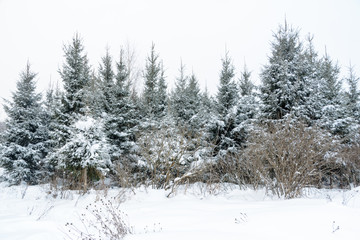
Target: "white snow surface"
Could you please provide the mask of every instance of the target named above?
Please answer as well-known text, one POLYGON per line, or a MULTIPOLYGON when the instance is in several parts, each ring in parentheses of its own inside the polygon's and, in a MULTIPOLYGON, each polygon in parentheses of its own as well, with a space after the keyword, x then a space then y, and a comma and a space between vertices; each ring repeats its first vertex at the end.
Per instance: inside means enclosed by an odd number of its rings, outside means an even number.
MULTIPOLYGON (((199 184, 181 188, 175 194, 168 198, 169 191, 140 188, 130 191, 125 195, 121 195, 122 189, 108 189, 107 198, 120 195, 126 197, 126 201, 119 204, 119 208, 127 214, 126 220, 132 227, 133 233, 125 237, 126 240, 151 239, 162 240, 207 239, 205 240, 235 239, 358 239, 360 235, 359 221, 360 217, 360 187, 345 191, 341 190, 309 190, 306 197, 289 200, 280 199, 274 196, 268 196, 264 190, 255 191, 250 189, 240 190, 235 187, 214 195, 207 194, 203 185, 199 184)), ((95 191, 82 195, 74 191, 62 192, 67 198, 60 198, 61 193, 56 198, 51 194, 49 185, 33 186, 13 186, 9 187, 4 183, 0 183, 0 239, 13 240, 17 239, 21 240, 78 239, 67 235, 68 228, 64 226, 68 221, 81 229, 80 215, 88 210, 84 209, 88 204, 92 204, 102 195, 102 191, 95 191)))

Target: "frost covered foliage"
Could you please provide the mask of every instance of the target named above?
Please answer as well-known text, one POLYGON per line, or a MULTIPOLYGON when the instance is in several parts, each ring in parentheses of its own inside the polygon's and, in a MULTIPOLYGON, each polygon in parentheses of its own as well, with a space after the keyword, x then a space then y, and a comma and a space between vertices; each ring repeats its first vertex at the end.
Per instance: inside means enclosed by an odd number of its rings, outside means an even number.
POLYGON ((351 119, 351 121, 349 129, 349 135, 348 133, 347 137, 349 140, 349 142, 354 142, 356 145, 356 143, 360 137, 359 133, 360 131, 360 103, 359 99, 360 93, 357 87, 358 86, 359 78, 355 73, 353 66, 350 66, 348 70, 348 75, 345 79, 345 80, 349 86, 349 90, 345 93, 345 102, 346 114, 348 119, 351 119))
POLYGON ((355 119, 357 119, 357 123, 359 123, 360 117, 360 110, 359 99, 360 93, 357 88, 359 80, 359 77, 356 76, 353 65, 352 67, 351 65, 348 70, 348 75, 345 79, 345 80, 349 86, 349 90, 346 94, 347 109, 350 115, 354 116, 355 119))
POLYGON ((188 76, 185 75, 185 67, 181 62, 181 65, 179 71, 179 75, 176 79, 175 84, 175 88, 172 93, 171 100, 172 113, 175 119, 178 124, 183 124, 183 123, 188 121, 191 117, 187 112, 187 107, 186 109, 188 99, 186 95, 187 95, 188 76))
MULTIPOLYGON (((113 108, 112 103, 113 105, 114 97, 114 86, 115 86, 114 82, 115 74, 112 68, 112 58, 109 52, 109 48, 108 50, 107 48, 105 56, 102 57, 101 62, 101 63, 98 70, 99 74, 100 83, 100 89, 103 91, 96 91, 101 93, 100 95, 97 100, 101 105, 101 109, 103 112, 110 113, 113 108)), ((117 68, 119 72, 118 75, 122 73, 123 70, 125 70, 125 66, 123 64, 123 51, 121 51, 120 61, 117 68)), ((126 71, 124 77, 120 76, 121 79, 126 79, 127 75, 126 71)))
POLYGON ((235 76, 234 71, 235 70, 231 59, 228 54, 228 52, 226 52, 225 56, 222 60, 222 69, 220 75, 220 84, 218 88, 217 99, 217 110, 220 115, 223 116, 227 115, 230 110, 235 104, 238 99, 238 94, 237 87, 233 80, 234 76, 235 76))
POLYGON ((322 114, 321 118, 317 121, 320 126, 328 130, 332 133, 339 136, 344 137, 349 134, 350 127, 353 121, 350 116, 346 113, 346 106, 343 95, 341 92, 341 82, 338 77, 340 69, 337 64, 333 62, 327 54, 321 59, 319 68, 320 76, 320 83, 321 81, 320 92, 321 98, 320 102, 322 106, 321 113, 322 114))
POLYGON ((13 93, 12 102, 8 101, 4 108, 9 118, 6 120, 6 131, 2 134, 3 140, 3 145, 1 150, 0 161, 1 166, 5 168, 8 179, 11 183, 18 184, 23 181, 29 184, 34 184, 39 183, 46 173, 43 170, 45 164, 44 159, 48 153, 49 142, 45 114, 40 104, 41 96, 35 92, 35 80, 36 74, 31 71, 29 63, 26 68, 20 75, 20 79, 17 83, 17 90, 13 93))
POLYGON ((64 92, 61 101, 61 111, 59 111, 57 117, 58 125, 57 134, 61 144, 64 144, 70 136, 71 129, 68 127, 80 116, 84 115, 88 108, 86 106, 86 93, 88 93, 87 89, 89 85, 91 77, 87 56, 84 52, 84 47, 80 36, 76 34, 71 43, 64 46, 64 51, 65 61, 59 72, 63 82, 64 92))
POLYGON ((84 114, 85 108, 84 96, 85 92, 84 89, 88 84, 90 80, 90 68, 88 64, 87 56, 84 52, 84 47, 80 37, 77 33, 71 43, 64 46, 65 62, 62 68, 59 72, 64 84, 65 93, 63 100, 63 108, 64 114, 69 113, 67 114, 73 113, 84 114))
POLYGON ((239 151, 246 146, 246 142, 249 134, 256 126, 255 124, 256 119, 255 118, 258 109, 258 105, 254 97, 250 96, 246 96, 241 98, 238 105, 234 106, 228 114, 222 119, 215 115, 214 114, 207 125, 207 138, 209 143, 214 146, 214 150, 213 154, 222 157, 229 153, 235 153, 239 151))
POLYGON ((235 151, 237 147, 239 147, 242 141, 243 143, 243 138, 242 134, 232 134, 234 129, 236 128, 235 122, 236 108, 236 103, 238 100, 238 96, 237 87, 233 80, 234 76, 234 67, 230 58, 227 51, 225 56, 222 60, 222 69, 220 75, 220 84, 218 88, 217 98, 216 105, 216 113, 213 112, 210 116, 210 120, 207 125, 208 135, 208 141, 214 145, 214 155, 220 154, 224 155, 228 151, 235 151))
MULTIPOLYGON (((290 27, 285 22, 274 35, 274 39, 268 65, 265 66, 261 74, 262 85, 260 87, 261 92, 260 97, 262 101, 261 114, 261 120, 265 121, 282 119, 289 115, 310 125, 317 125, 333 134, 345 139, 349 138, 352 130, 357 129, 354 112, 347 110, 348 106, 345 95, 341 92, 342 82, 339 78, 340 67, 331 59, 326 52, 323 58, 318 58, 317 54, 312 45, 312 37, 308 37, 308 45, 304 48, 299 36, 299 32, 290 27)), ((351 90, 351 95, 356 97, 356 90, 351 90)), ((349 79, 355 79, 351 74, 349 79)), ((353 85, 350 80, 349 85, 353 85)))
POLYGON ((144 84, 143 101, 144 105, 143 108, 143 112, 146 118, 151 119, 159 119, 165 116, 167 111, 166 107, 167 103, 166 85, 163 66, 159 59, 159 55, 155 51, 155 46, 153 43, 152 45, 150 54, 146 60, 146 65, 144 73, 144 84))
MULTIPOLYGON (((223 157, 229 153, 235 153, 245 146, 248 135, 252 130, 258 114, 259 108, 258 100, 253 92, 254 86, 251 82, 250 78, 250 74, 245 67, 240 80, 239 88, 229 79, 227 81, 221 80, 221 84, 219 88, 217 97, 218 100, 217 105, 219 111, 221 108, 221 113, 213 114, 207 124, 208 136, 208 141, 214 145, 214 153, 215 155, 219 154, 219 157, 223 157), (232 102, 231 106, 222 104, 227 99, 228 102, 232 102), (240 94, 236 91, 239 90, 240 94)), ((233 76, 233 74, 229 74, 234 70, 229 70, 230 66, 230 60, 228 56, 223 61, 223 68, 221 76, 221 79, 226 79, 226 76, 233 76)))
POLYGON ((191 76, 186 76, 185 71, 185 67, 182 63, 179 70, 179 75, 176 79, 175 88, 171 95, 170 101, 171 113, 178 127, 184 127, 189 129, 189 132, 196 132, 203 128, 207 120, 206 99, 201 96, 199 85, 196 77, 193 73, 191 76))
MULTIPOLYGON (((246 140, 248 136, 257 126, 257 121, 259 110, 259 102, 255 96, 251 94, 252 95, 246 95, 241 97, 236 107, 235 123, 236 127, 232 130, 233 135, 244 135, 245 140, 246 140)), ((242 144, 246 144, 243 141, 242 144)))
MULTIPOLYGON (((122 161, 132 154, 136 153, 136 138, 137 126, 139 122, 139 112, 137 107, 131 98, 129 88, 129 73, 124 62, 123 53, 121 51, 119 62, 116 63, 117 74, 115 76, 115 83, 109 79, 104 82, 105 84, 104 93, 106 97, 105 109, 107 114, 103 117, 104 121, 104 129, 108 142, 111 147, 110 152, 112 161, 119 166, 130 163, 123 163, 122 161)), ((111 78, 111 74, 107 74, 107 78, 111 78)))
POLYGON ((168 188, 173 184, 175 180, 185 175, 190 168, 191 163, 194 162, 198 155, 197 153, 201 144, 201 136, 189 138, 187 136, 187 132, 170 123, 164 123, 159 126, 152 126, 142 130, 142 133, 138 140, 139 148, 142 159, 139 163, 140 172, 139 172, 137 177, 142 179, 149 185, 156 188, 168 188))
POLYGON ((213 115, 210 119, 209 123, 207 125, 208 135, 207 133, 209 143, 214 146, 214 155, 224 156, 229 152, 234 152, 238 150, 241 146, 244 141, 244 134, 239 131, 235 130, 237 126, 235 125, 236 109, 234 106, 231 113, 227 114, 224 118, 221 118, 217 115, 213 115))
POLYGON ((262 115, 263 119, 281 119, 292 111, 296 107, 306 104, 309 89, 306 80, 307 81, 303 58, 302 45, 299 39, 299 32, 289 27, 286 22, 284 26, 280 26, 278 31, 274 35, 275 40, 271 44, 272 48, 270 57, 269 58, 269 64, 265 66, 261 74, 262 84, 260 88, 261 92, 260 96, 263 102, 262 115))
POLYGON ((110 147, 107 142, 103 129, 103 122, 100 120, 96 120, 90 117, 83 117, 72 125, 69 141, 55 153, 56 164, 59 169, 64 171, 68 176, 76 181, 82 180, 86 183, 88 181, 95 181, 105 176, 110 170, 112 166, 109 153, 110 147))

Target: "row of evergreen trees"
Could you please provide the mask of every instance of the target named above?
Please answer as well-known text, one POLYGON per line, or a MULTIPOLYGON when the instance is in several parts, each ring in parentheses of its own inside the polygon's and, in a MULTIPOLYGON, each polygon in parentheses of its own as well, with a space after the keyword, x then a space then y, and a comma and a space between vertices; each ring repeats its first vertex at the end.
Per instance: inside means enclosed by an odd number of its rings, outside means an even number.
POLYGON ((174 89, 168 94, 163 64, 153 44, 143 72, 144 86, 142 94, 134 94, 130 74, 133 69, 126 62, 123 50, 115 63, 107 50, 96 72, 89 64, 82 41, 76 34, 71 43, 64 46, 65 61, 59 71, 63 88, 52 88, 48 90, 44 99, 35 90, 35 74, 28 63, 21 75, 11 101, 6 101, 5 110, 7 114, 6 129, 2 135, 0 161, 2 167, 6 169, 6 179, 15 184, 22 182, 37 184, 48 180, 53 176, 70 178, 75 181, 95 181, 104 176, 114 176, 126 170, 134 181, 145 181, 156 176, 161 186, 188 173, 192 169, 207 161, 215 161, 240 152, 247 147, 249 137, 253 131, 261 131, 263 126, 287 118, 305 123, 309 127, 317 126, 340 139, 345 144, 351 144, 356 141, 360 122, 359 92, 357 88, 358 80, 351 66, 345 80, 339 79, 339 66, 327 55, 319 57, 313 46, 311 36, 305 42, 300 39, 299 32, 285 24, 274 34, 268 63, 261 69, 261 86, 255 86, 251 81, 251 72, 244 66, 239 78, 235 79, 235 68, 228 53, 223 58, 218 91, 215 97, 208 96, 207 91, 201 92, 196 75, 186 73, 185 65, 181 64, 174 89), (343 91, 342 81, 346 81, 349 91, 343 91))

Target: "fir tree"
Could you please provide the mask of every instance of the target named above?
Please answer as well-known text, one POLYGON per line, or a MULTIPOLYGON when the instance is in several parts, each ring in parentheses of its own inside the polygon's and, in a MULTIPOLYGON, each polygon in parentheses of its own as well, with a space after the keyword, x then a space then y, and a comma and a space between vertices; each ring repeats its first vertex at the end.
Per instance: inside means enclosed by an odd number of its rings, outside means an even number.
POLYGON ((193 72, 189 79, 189 82, 186 88, 187 106, 186 105, 187 112, 186 110, 186 115, 188 115, 189 120, 193 120, 194 116, 195 116, 199 113, 200 109, 201 101, 200 90, 197 78, 196 77, 193 72))
MULTIPOLYGON (((102 61, 99 68, 99 76, 101 80, 102 84, 103 105, 103 109, 106 113, 111 111, 111 105, 113 100, 113 96, 114 82, 115 75, 112 68, 112 58, 110 54, 109 55, 109 50, 107 47, 105 56, 102 57, 102 61)), ((121 55, 123 55, 123 51, 121 49, 121 55)))
POLYGON ((183 130, 185 130, 190 136, 194 136, 199 134, 199 130, 204 126, 207 119, 205 116, 205 108, 202 108, 202 97, 200 93, 200 88, 196 77, 193 73, 189 78, 185 73, 185 66, 181 63, 179 71, 179 75, 176 80, 175 85, 176 87, 171 96, 171 103, 172 113, 177 125, 183 130), (204 112, 199 113, 202 109, 204 112))
POLYGON ((176 79, 175 84, 175 89, 173 90, 171 98, 172 112, 176 120, 177 124, 182 124, 187 121, 189 120, 189 118, 186 113, 187 109, 186 102, 188 100, 186 94, 186 90, 188 87, 188 78, 186 75, 185 71, 185 67, 181 61, 181 64, 179 70, 179 75, 176 79))
POLYGON ((155 116, 155 114, 157 107, 157 88, 159 80, 161 73, 161 67, 158 59, 159 55, 155 53, 155 46, 156 45, 152 44, 150 55, 148 57, 146 62, 146 66, 144 75, 145 81, 145 86, 143 95, 144 105, 144 111, 146 112, 146 116, 151 118, 155 116))
POLYGON ((63 94, 60 90, 58 84, 56 87, 50 86, 46 93, 45 106, 45 110, 47 118, 46 123, 49 130, 49 144, 51 151, 47 156, 46 161, 46 167, 50 174, 51 173, 55 172, 56 168, 56 162, 54 158, 52 158, 56 156, 56 150, 61 146, 59 140, 59 136, 62 136, 63 132, 62 131, 62 124, 60 120, 62 104, 61 102, 63 94))
POLYGON ((1 152, 1 166, 5 168, 9 178, 8 180, 13 183, 18 184, 23 181, 29 184, 34 184, 39 183, 44 175, 43 169, 44 163, 44 159, 48 153, 49 149, 48 134, 48 130, 45 123, 46 120, 44 112, 41 106, 41 95, 35 92, 36 88, 34 79, 37 75, 32 72, 28 63, 25 70, 20 75, 20 79, 17 83, 17 89, 12 98, 12 102, 7 101, 7 103, 4 107, 8 117, 6 121, 6 130, 3 135, 3 148, 1 152))
POLYGON ((306 88, 308 88, 309 95, 307 97, 307 104, 301 108, 297 109, 297 116, 303 116, 303 120, 305 120, 311 125, 322 117, 322 111, 323 103, 321 89, 322 84, 320 74, 320 61, 318 57, 318 53, 315 50, 313 44, 313 36, 308 35, 307 40, 307 45, 304 52, 304 66, 306 73, 305 79, 306 83, 306 88))
POLYGON ((237 90, 236 85, 233 81, 234 73, 234 67, 232 64, 231 59, 228 55, 228 52, 226 52, 225 56, 222 60, 222 68, 220 76, 220 85, 218 89, 217 98, 218 111, 221 116, 225 116, 235 104, 237 100, 237 90))
POLYGON ((200 106, 201 108, 200 112, 203 113, 204 117, 204 120, 209 118, 207 117, 216 110, 215 104, 216 106, 216 100, 211 96, 210 95, 207 87, 205 87, 205 89, 200 95, 201 102, 200 106))
POLYGON ((318 120, 318 124, 322 127, 328 130, 333 134, 337 135, 343 138, 350 133, 350 126, 353 121, 346 113, 346 106, 342 100, 341 86, 342 84, 339 78, 340 69, 337 64, 333 62, 326 52, 325 55, 321 60, 319 70, 319 75, 321 83, 320 90, 322 109, 321 115, 322 113, 321 119, 318 120))
POLYGON ((59 121, 61 125, 59 140, 64 145, 69 136, 70 130, 69 128, 71 124, 75 122, 78 117, 85 114, 86 110, 86 104, 85 100, 86 92, 86 88, 89 84, 91 78, 90 71, 86 54, 84 52, 84 46, 78 34, 76 34, 72 41, 72 43, 64 46, 65 61, 62 68, 59 72, 63 82, 64 92, 62 100, 62 105, 61 114, 59 117, 59 121))
MULTIPOLYGON (((349 89, 346 95, 347 97, 347 105, 349 114, 355 118, 355 119, 360 119, 358 118, 360 117, 359 100, 359 96, 360 94, 358 88, 359 77, 357 77, 355 73, 352 65, 350 65, 348 69, 348 75, 345 79, 349 87, 349 89)), ((360 123, 360 121, 358 120, 358 123, 360 123)))
POLYGON ((161 65, 160 76, 157 84, 156 91, 156 103, 155 114, 156 116, 161 118, 165 116, 167 112, 167 104, 168 100, 167 93, 167 87, 166 82, 164 68, 162 63, 161 65))
POLYGON ((339 103, 340 101, 339 96, 340 98, 341 84, 342 84, 339 78, 340 69, 337 63, 333 63, 333 62, 330 57, 326 51, 325 55, 321 61, 319 68, 320 70, 320 76, 322 83, 321 89, 323 100, 324 100, 326 105, 339 103))
POLYGON ((96 118, 101 117, 103 112, 106 112, 108 106, 106 105, 107 103, 107 99, 105 99, 104 90, 104 85, 101 79, 101 76, 96 76, 94 70, 90 76, 90 78, 88 84, 84 87, 83 92, 83 101, 85 104, 85 109, 84 113, 88 115, 90 115, 96 117, 96 118))
POLYGON ((105 129, 108 140, 111 147, 111 157, 113 161, 118 161, 126 157, 130 154, 133 153, 136 147, 136 141, 135 137, 136 131, 136 127, 138 123, 139 115, 138 111, 131 98, 128 84, 127 86, 128 78, 128 73, 126 65, 125 66, 123 51, 121 51, 119 60, 116 64, 117 73, 115 78, 116 82, 113 88, 113 98, 109 105, 110 112, 109 112, 105 122, 105 129))
MULTIPOLYGON (((72 126, 68 141, 57 151, 57 156, 59 160, 57 167, 65 172, 67 178, 72 180, 75 184, 80 182, 84 185, 83 188, 86 188, 87 183, 92 183, 103 177, 113 168, 110 157, 110 146, 106 140, 103 128, 103 123, 101 119, 97 120, 88 116, 81 116, 72 126)), ((72 187, 79 187, 77 186, 69 186, 72 187)))
POLYGON ((239 147, 244 145, 250 133, 254 128, 255 123, 258 117, 259 107, 260 106, 256 97, 254 93, 254 89, 255 87, 251 80, 251 73, 247 69, 245 64, 244 68, 241 74, 239 86, 240 91, 240 95, 239 100, 236 105, 235 127, 231 132, 231 136, 235 141, 239 147))
POLYGON ((350 123, 348 127, 348 132, 347 137, 351 143, 358 141, 360 134, 359 130, 360 128, 360 104, 359 99, 360 93, 358 90, 358 86, 359 78, 355 73, 352 65, 350 65, 348 69, 348 75, 345 79, 349 87, 348 91, 345 94, 345 106, 347 115, 347 119, 350 123))
POLYGON ((116 85, 118 89, 121 89, 121 91, 124 91, 125 96, 128 91, 129 93, 129 87, 127 84, 129 76, 129 72, 128 68, 125 63, 124 54, 124 52, 121 48, 119 62, 116 63, 116 67, 117 71, 115 78, 116 80, 116 85))
POLYGON ((241 76, 239 82, 239 84, 240 96, 244 96, 251 95, 253 90, 255 86, 254 85, 251 81, 250 79, 251 75, 251 72, 249 72, 246 66, 246 64, 244 64, 244 67, 242 73, 241 71, 241 76))
POLYGON ((217 99, 216 105, 218 114, 211 115, 211 119, 207 125, 209 140, 210 143, 214 144, 214 151, 215 155, 221 157, 226 155, 229 151, 234 151, 238 145, 235 139, 232 138, 232 131, 235 127, 236 108, 235 107, 238 100, 238 91, 236 85, 233 80, 234 75, 234 67, 229 56, 227 51, 225 56, 222 60, 222 68, 220 76, 220 84, 218 88, 217 99))
POLYGON ((272 43, 272 48, 271 55, 269 58, 269 64, 265 66, 261 74, 262 85, 260 88, 262 94, 260 96, 263 102, 262 117, 266 119, 281 119, 295 109, 293 108, 306 104, 306 96, 308 96, 306 85, 306 72, 304 66, 304 58, 302 50, 302 45, 299 39, 299 35, 298 31, 288 27, 286 21, 284 26, 280 26, 279 31, 273 35, 275 39, 272 43))
POLYGON ((240 94, 233 106, 227 113, 225 116, 213 116, 209 125, 209 133, 211 142, 215 143, 215 147, 214 150, 218 157, 224 157, 228 154, 237 152, 244 147, 249 133, 254 127, 253 127, 256 120, 259 109, 259 105, 253 92, 254 86, 250 79, 251 74, 244 65, 244 69, 241 73, 239 88, 240 94))
POLYGON ((77 125, 79 121, 84 121, 89 118, 100 116, 100 103, 97 97, 97 88, 100 88, 99 80, 91 70, 88 61, 87 56, 84 52, 84 46, 78 34, 76 34, 71 43, 64 46, 65 61, 62 67, 59 71, 61 77, 63 81, 64 92, 62 98, 61 108, 56 120, 56 130, 53 132, 58 140, 58 145, 56 150, 50 157, 51 164, 64 173, 79 177, 84 169, 85 173, 88 170, 83 163, 86 159, 86 155, 81 159, 76 151, 75 146, 81 147, 80 144, 87 144, 86 142, 92 142, 90 135, 85 134, 82 138, 83 142, 76 143, 72 142, 80 139, 76 138, 83 133, 83 129, 79 128, 77 125))

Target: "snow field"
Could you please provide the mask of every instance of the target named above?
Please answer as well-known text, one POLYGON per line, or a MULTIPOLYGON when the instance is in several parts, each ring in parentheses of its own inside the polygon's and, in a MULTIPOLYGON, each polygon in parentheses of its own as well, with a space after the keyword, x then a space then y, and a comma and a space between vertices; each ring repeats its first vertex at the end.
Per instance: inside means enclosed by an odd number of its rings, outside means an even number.
MULTIPOLYGON (((308 196, 299 199, 285 200, 270 196, 263 190, 241 190, 235 189, 215 195, 208 195, 203 192, 198 185, 194 185, 186 190, 180 189, 175 196, 167 198, 168 191, 140 188, 126 194, 127 200, 120 204, 120 209, 127 214, 127 220, 132 227, 133 234, 125 236, 125 240, 164 239, 205 239, 209 240, 214 239, 291 239, 358 239, 360 232, 358 225, 360 217, 360 188, 346 191, 336 190, 310 190, 308 196)), ((68 191, 66 199, 55 198, 47 193, 49 189, 49 185, 35 186, 18 186, 8 187, 0 183, 0 239, 14 240, 19 239, 34 240, 63 239, 77 239, 72 235, 67 235, 68 228, 64 225, 69 222, 82 229, 80 218, 81 213, 86 213, 85 207, 95 202, 103 193, 94 191, 84 195, 68 191)), ((120 189, 109 189, 107 198, 119 195, 120 189)))

